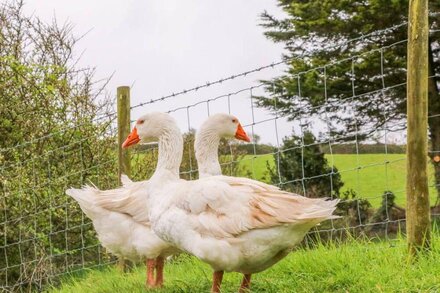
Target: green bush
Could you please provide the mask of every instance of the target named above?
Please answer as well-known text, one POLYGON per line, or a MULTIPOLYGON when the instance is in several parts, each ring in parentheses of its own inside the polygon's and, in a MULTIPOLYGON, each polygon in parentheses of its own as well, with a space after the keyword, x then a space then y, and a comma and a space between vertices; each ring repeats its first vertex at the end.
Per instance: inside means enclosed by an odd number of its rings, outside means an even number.
POLYGON ((270 175, 272 184, 279 184, 283 189, 310 197, 327 197, 338 198, 340 188, 344 185, 338 172, 337 168, 329 166, 324 154, 321 150, 314 135, 307 130, 302 137, 294 135, 284 138, 282 147, 280 149, 280 154, 276 153, 274 156, 276 163, 274 167, 267 165, 270 175))
POLYGON ((71 269, 97 263, 107 256, 102 254, 90 222, 82 214, 77 203, 65 195, 65 190, 72 186, 78 187, 90 180, 101 187, 116 186, 116 163, 113 125, 109 99, 99 94, 102 88, 94 80, 92 68, 77 68, 73 53, 77 40, 73 34, 71 25, 58 26, 55 22, 47 24, 34 17, 24 16, 22 2, 16 1, 0 4, 0 13, 0 182, 0 284, 8 290, 18 290, 26 287, 40 289, 48 278, 71 269))

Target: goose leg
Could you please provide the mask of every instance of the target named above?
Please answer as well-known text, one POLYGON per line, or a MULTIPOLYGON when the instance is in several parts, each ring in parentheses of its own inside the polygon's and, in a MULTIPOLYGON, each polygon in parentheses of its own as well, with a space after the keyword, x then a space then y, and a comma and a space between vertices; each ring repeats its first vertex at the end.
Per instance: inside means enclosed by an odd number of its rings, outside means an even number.
POLYGON ((250 286, 251 278, 251 274, 244 274, 243 277, 241 285, 239 291, 241 293, 247 292, 249 290, 250 286))
POLYGON ((158 287, 162 287, 163 285, 163 274, 164 262, 164 258, 162 257, 157 257, 156 260, 156 279, 155 286, 158 287))
POLYGON ((126 262, 124 258, 123 257, 119 257, 118 260, 117 268, 118 266, 118 268, 121 272, 125 272, 126 270, 126 262))
POLYGON ((156 263, 155 259, 147 259, 146 262, 147 275, 146 286, 150 288, 154 287, 155 283, 154 278, 154 271, 156 264, 156 263))
POLYGON ((220 289, 224 272, 225 271, 215 271, 213 274, 213 281, 211 291, 213 293, 220 293, 220 289))

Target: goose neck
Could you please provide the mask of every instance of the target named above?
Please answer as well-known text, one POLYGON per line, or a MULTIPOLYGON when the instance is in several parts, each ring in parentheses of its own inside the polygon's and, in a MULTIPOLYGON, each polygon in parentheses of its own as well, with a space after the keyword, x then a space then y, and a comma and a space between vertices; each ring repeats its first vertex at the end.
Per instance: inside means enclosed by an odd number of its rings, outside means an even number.
POLYGON ((195 141, 195 153, 197 161, 199 173, 200 178, 217 175, 221 175, 221 168, 218 157, 218 150, 220 141, 220 137, 215 131, 207 129, 202 129, 196 134, 195 141))
POLYGON ((182 160, 183 150, 183 139, 179 129, 177 127, 171 127, 166 131, 159 137, 158 158, 158 163, 154 175, 155 177, 159 176, 163 177, 166 173, 168 177, 174 179, 179 179, 179 168, 182 160))

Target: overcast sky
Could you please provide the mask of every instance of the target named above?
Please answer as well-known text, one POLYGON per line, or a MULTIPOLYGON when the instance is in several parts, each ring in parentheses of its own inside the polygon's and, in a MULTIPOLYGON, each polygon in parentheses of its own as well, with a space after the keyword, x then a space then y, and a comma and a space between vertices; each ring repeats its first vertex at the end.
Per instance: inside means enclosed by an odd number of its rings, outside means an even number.
MULTIPOLYGON (((97 66, 97 78, 105 77, 116 72, 107 90, 114 95, 118 85, 134 85, 132 89, 132 105, 198 85, 206 82, 235 74, 280 60, 283 49, 282 44, 275 44, 264 37, 259 15, 265 10, 280 17, 284 13, 277 7, 275 0, 225 0, 221 1, 189 0, 185 1, 173 0, 161 1, 121 0, 80 0, 72 1, 50 0, 26 0, 26 11, 49 22, 55 16, 59 23, 68 21, 74 24, 76 34, 80 35, 91 30, 81 41, 77 50, 78 55, 85 49, 80 65, 97 66)), ((174 98, 169 101, 138 109, 132 112, 132 119, 151 110, 165 110, 189 104, 258 84, 258 80, 279 75, 283 68, 277 67, 195 93, 174 98)), ((231 112, 239 117, 243 124, 252 123, 252 113, 250 105, 250 92, 245 92, 231 98, 231 112)), ((197 128, 207 115, 207 104, 189 110, 190 120, 188 124, 186 110, 175 113, 183 131, 189 126, 197 128)), ((264 141, 275 143, 273 121, 256 125, 254 132, 262 135, 264 141)), ((210 113, 228 111, 226 98, 210 104, 210 113)), ((278 126, 280 129, 279 138, 291 132, 292 124, 280 121, 278 126)), ((254 122, 268 118, 266 111, 254 110, 254 122)))

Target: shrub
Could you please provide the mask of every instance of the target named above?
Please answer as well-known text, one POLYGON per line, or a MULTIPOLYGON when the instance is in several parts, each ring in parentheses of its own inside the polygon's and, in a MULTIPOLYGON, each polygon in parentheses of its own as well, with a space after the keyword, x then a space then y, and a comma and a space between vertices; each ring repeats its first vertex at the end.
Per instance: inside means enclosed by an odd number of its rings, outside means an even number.
POLYGON ((80 211, 78 204, 63 194, 66 188, 83 184, 89 180, 102 187, 114 186, 116 181, 116 160, 114 139, 108 98, 100 95, 103 85, 95 83, 92 68, 78 68, 74 55, 77 39, 73 34, 71 25, 58 26, 56 22, 47 24, 34 17, 24 15, 22 1, 1 3, 0 9, 0 163, 2 167, 0 174, 0 283, 8 290, 20 290, 19 286, 40 289, 47 277, 90 262, 98 262, 101 257, 98 244, 91 225, 80 211))
POLYGON ((279 184, 283 189, 310 197, 331 197, 335 198, 339 197, 339 192, 343 184, 341 177, 336 167, 329 165, 324 153, 320 149, 315 137, 311 132, 307 131, 302 138, 294 135, 284 138, 280 153, 274 155, 275 161, 279 160, 279 164, 276 163, 274 168, 267 165, 272 183, 279 184))

